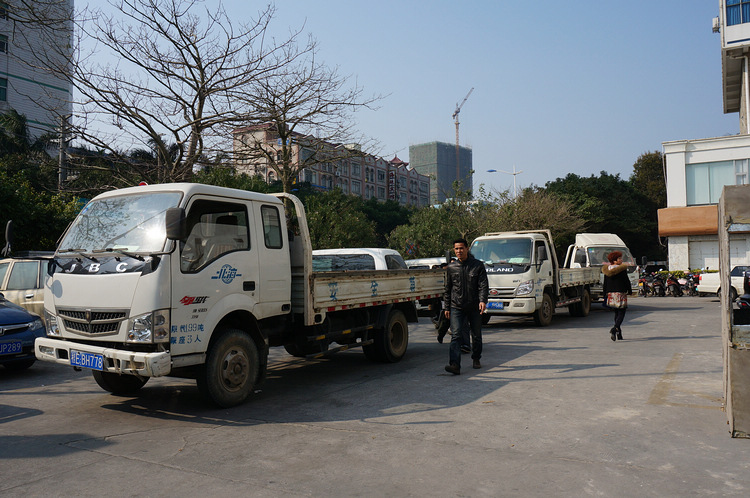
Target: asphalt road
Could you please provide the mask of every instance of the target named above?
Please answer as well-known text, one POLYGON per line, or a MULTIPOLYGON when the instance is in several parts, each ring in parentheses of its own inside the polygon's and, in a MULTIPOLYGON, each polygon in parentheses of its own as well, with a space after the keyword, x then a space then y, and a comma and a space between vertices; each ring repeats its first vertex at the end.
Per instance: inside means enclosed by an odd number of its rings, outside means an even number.
POLYGON ((0 372, 0 496, 230 496, 634 496, 750 495, 750 439, 731 439, 722 405, 722 366, 719 303, 714 297, 633 298, 623 328, 624 341, 613 343, 608 336, 612 315, 597 304, 589 317, 575 318, 561 310, 550 327, 538 328, 528 319, 494 319, 484 330, 483 369, 473 370, 466 355, 460 377, 445 373, 449 346, 435 342, 433 325, 426 319, 412 327, 408 354, 398 365, 374 364, 355 349, 313 363, 295 359, 277 347, 272 353, 269 378, 247 404, 231 409, 215 409, 205 404, 191 380, 152 379, 137 397, 117 397, 101 391, 88 373, 39 362, 23 373, 0 372))

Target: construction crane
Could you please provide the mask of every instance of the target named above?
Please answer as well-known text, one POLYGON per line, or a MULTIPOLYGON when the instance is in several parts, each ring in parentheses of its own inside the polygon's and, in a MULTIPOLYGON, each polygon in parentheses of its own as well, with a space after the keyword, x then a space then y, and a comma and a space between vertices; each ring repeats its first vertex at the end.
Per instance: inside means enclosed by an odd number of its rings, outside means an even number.
POLYGON ((457 102, 456 108, 452 116, 454 119, 456 130, 456 181, 460 181, 460 171, 459 148, 459 114, 461 109, 475 88, 473 86, 459 105, 457 102))

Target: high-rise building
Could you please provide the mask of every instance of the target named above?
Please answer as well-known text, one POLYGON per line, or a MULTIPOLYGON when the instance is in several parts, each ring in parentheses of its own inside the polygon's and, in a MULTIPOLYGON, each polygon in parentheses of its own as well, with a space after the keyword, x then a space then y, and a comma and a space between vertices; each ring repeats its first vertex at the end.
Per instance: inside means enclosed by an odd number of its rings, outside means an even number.
POLYGON ((57 71, 72 59, 73 14, 73 0, 61 0, 54 2, 39 3, 34 13, 46 15, 44 8, 50 17, 49 22, 33 20, 26 14, 22 5, 12 0, 0 1, 0 114, 12 109, 26 117, 30 135, 36 137, 48 132, 52 132, 61 125, 60 117, 72 115, 72 86, 55 71, 47 70, 53 65, 57 71))
POLYGON ((454 196, 454 183, 457 179, 460 183, 460 188, 465 191, 473 192, 472 174, 473 169, 472 158, 472 149, 460 146, 457 153, 455 144, 440 142, 431 142, 409 146, 409 162, 416 171, 431 178, 430 187, 430 204, 441 203, 454 196))

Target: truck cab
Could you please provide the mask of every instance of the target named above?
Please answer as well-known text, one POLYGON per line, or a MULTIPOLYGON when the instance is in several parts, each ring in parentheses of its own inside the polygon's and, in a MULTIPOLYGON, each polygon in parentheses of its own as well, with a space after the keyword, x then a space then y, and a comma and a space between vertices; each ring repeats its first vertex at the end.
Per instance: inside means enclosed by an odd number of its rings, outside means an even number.
MULTIPOLYGON (((618 235, 610 233, 583 233, 577 234, 574 244, 570 245, 567 250, 564 268, 581 268, 592 267, 600 269, 604 264, 608 264, 607 255, 614 251, 620 251, 623 255, 623 262, 629 264, 628 275, 631 285, 635 291, 638 287, 638 276, 636 262, 629 249, 618 235)), ((599 300, 602 296, 602 289, 604 276, 600 273, 600 282, 591 286, 591 300, 599 300)))

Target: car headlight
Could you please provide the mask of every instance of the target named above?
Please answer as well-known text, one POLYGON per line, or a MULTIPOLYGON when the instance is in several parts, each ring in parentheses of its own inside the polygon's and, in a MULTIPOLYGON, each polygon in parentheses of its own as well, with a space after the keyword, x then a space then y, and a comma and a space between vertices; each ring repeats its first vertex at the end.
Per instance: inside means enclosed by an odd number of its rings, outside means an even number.
POLYGON ((42 322, 41 318, 37 318, 32 322, 30 322, 28 326, 30 330, 35 331, 41 329, 45 328, 44 327, 43 320, 42 322))
POLYGON ((153 311, 152 312, 133 317, 129 320, 127 336, 127 342, 141 343, 162 342, 169 342, 170 317, 170 313, 169 309, 153 311))
POLYGON ((58 325, 57 316, 49 312, 45 308, 44 315, 45 313, 45 318, 47 325, 47 336, 58 337, 62 335, 60 329, 58 325))
POLYGON ((533 280, 529 280, 519 284, 516 290, 516 296, 527 295, 532 293, 534 289, 534 284, 533 280))

